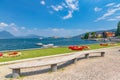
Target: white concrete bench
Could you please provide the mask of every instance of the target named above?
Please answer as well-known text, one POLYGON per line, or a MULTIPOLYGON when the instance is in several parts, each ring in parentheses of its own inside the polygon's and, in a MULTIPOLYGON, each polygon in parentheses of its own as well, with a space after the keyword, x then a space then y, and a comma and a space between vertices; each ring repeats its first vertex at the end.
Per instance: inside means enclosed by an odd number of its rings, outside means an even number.
POLYGON ((89 56, 89 54, 94 53, 101 53, 101 56, 104 57, 105 52, 99 52, 101 51, 97 52, 99 51, 96 52, 91 50, 88 51, 76 52, 72 55, 66 56, 59 59, 44 61, 39 61, 39 60, 32 63, 27 63, 29 62, 24 63, 20 63, 14 64, 10 66, 10 69, 12 69, 12 77, 15 78, 19 77, 21 72, 20 73, 20 69, 31 68, 45 66, 49 66, 50 64, 51 68, 52 73, 53 72, 57 71, 57 64, 65 62, 72 60, 73 60, 73 63, 76 63, 78 58, 80 57, 78 56, 85 55, 85 58, 88 58, 89 56))

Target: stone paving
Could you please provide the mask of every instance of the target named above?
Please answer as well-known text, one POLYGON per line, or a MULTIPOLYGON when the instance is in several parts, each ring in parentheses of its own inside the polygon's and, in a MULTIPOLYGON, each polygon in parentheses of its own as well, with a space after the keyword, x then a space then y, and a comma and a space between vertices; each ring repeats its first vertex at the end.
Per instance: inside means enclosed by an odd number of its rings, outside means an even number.
POLYGON ((51 66, 40 67, 24 69, 22 69, 22 76, 20 78, 16 79, 9 78, 11 77, 11 73, 12 71, 7 67, 11 65, 6 65, 0 66, 0 80, 120 80, 120 50, 119 52, 120 48, 120 47, 116 48, 109 48, 105 50, 106 52, 105 57, 101 57, 97 56, 101 54, 96 53, 98 54, 91 54, 91 57, 88 59, 84 59, 83 57, 85 56, 81 56, 79 60, 76 64, 71 64, 71 62, 70 61, 65 63, 60 64, 59 68, 60 68, 57 72, 53 72, 53 73, 49 71, 50 67, 51 66))

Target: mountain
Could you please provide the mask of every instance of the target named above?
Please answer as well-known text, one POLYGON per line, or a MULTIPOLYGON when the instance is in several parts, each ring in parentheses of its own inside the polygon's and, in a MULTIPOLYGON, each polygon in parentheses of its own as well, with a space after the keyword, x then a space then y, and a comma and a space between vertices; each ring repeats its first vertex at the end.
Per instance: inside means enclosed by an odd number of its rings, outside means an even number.
MULTIPOLYGON (((93 32, 99 32, 97 33, 106 31, 111 32, 116 32, 117 29, 109 29, 111 30, 106 30, 94 31, 90 31, 93 32)), ((73 38, 80 38, 86 34, 85 33, 75 36, 71 37, 73 38)))
POLYGON ((0 34, 0 39, 5 39, 14 38, 16 37, 9 32, 5 31, 1 31, 0 34))

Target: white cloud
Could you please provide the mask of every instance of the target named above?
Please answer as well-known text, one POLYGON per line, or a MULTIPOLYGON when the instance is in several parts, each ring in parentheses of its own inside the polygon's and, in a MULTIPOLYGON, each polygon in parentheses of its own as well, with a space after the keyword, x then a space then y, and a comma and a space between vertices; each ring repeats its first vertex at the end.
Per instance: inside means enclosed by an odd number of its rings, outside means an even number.
POLYGON ((65 0, 68 7, 72 10, 79 10, 78 4, 78 0, 65 0))
MULTIPOLYGON (((46 36, 56 36, 60 37, 69 36, 73 36, 78 35, 82 33, 84 33, 88 31, 86 28, 86 30, 78 29, 71 29, 57 28, 51 28, 47 29, 44 29, 39 31, 40 34, 46 36)), ((38 34, 38 32, 35 33, 38 34)))
POLYGON ((120 16, 116 16, 115 18, 120 19, 120 16))
POLYGON ((39 30, 36 28, 32 29, 35 30, 39 30))
POLYGON ((52 31, 55 32, 60 32, 64 30, 63 28, 53 28, 52 31))
POLYGON ((53 10, 58 11, 62 10, 63 8, 61 5, 55 6, 52 5, 51 8, 52 6, 53 10))
POLYGON ((116 16, 113 18, 107 19, 107 21, 116 21, 120 20, 120 16, 116 16))
POLYGON ((68 14, 65 16, 63 16, 63 19, 68 19, 73 17, 73 15, 74 11, 78 11, 79 9, 79 4, 78 6, 79 2, 78 0, 64 0, 66 1, 66 5, 64 4, 63 4, 67 9, 68 7, 68 14))
POLYGON ((94 10, 96 12, 98 12, 102 10, 102 8, 95 7, 94 10))
POLYGON ((52 30, 52 31, 57 32, 60 30, 56 28, 55 28, 53 29, 52 30))
POLYGON ((14 23, 9 24, 10 27, 16 26, 16 24, 14 23))
MULTIPOLYGON (((56 36, 60 37, 69 36, 73 36, 83 33, 87 32, 89 30, 75 29, 71 29, 57 28, 53 28, 43 29, 35 28, 29 29, 23 26, 19 26, 14 23, 9 24, 5 23, 6 24, 8 25, 4 25, 6 27, 0 27, 0 30, 5 30, 11 33, 16 36, 24 36, 29 34, 33 34, 41 36, 56 36), (10 25, 12 26, 9 26, 10 25)), ((3 21, 2 24, 3 25, 3 21)))
POLYGON ((115 19, 109 19, 106 21, 116 21, 118 19, 113 18, 115 19))
POLYGON ((78 29, 72 29, 58 28, 57 27, 55 28, 56 27, 52 28, 40 29, 34 30, 30 29, 28 30, 24 30, 27 31, 23 33, 26 34, 34 34, 42 36, 47 36, 45 37, 52 36, 56 36, 61 37, 68 36, 66 37, 70 36, 73 36, 78 35, 82 33, 84 33, 88 31, 86 28, 86 30, 78 29))
MULTIPOLYGON (((61 16, 62 17, 62 19, 68 19, 73 17, 73 14, 75 11, 79 11, 79 0, 65 0, 59 3, 59 4, 54 5, 53 4, 49 7, 52 8, 52 10, 61 13, 59 16, 61 16), (64 15, 65 12, 68 12, 68 14, 67 15, 64 15), (62 16, 61 16, 62 15, 62 16)), ((49 11, 51 15, 51 11, 53 13, 51 10, 49 11)))
POLYGON ((70 11, 69 10, 68 15, 64 16, 63 19, 67 19, 72 18, 72 13, 74 12, 70 11))
POLYGON ((12 27, 13 31, 17 31, 15 32, 19 31, 17 27, 12 27))
POLYGON ((116 5, 112 7, 120 7, 120 4, 116 4, 118 5, 116 5))
POLYGON ((67 4, 64 3, 64 1, 61 5, 66 8, 68 8, 67 4))
POLYGON ((110 3, 105 6, 108 7, 115 5, 115 3, 110 3))
POLYGON ((44 0, 42 0, 40 3, 43 5, 45 5, 46 4, 44 0))
POLYGON ((16 26, 15 23, 11 23, 9 24, 2 22, 0 23, 0 27, 12 27, 16 26))
POLYGON ((7 27, 9 25, 3 22, 1 22, 0 25, 0 27, 7 27))
POLYGON ((10 24, 3 22, 1 22, 0 25, 0 30, 3 31, 4 30, 9 32, 16 36, 16 35, 20 35, 26 32, 27 31, 23 32, 23 28, 26 28, 24 27, 17 26, 15 23, 10 23, 10 24))
MULTIPOLYGON (((96 22, 102 20, 104 20, 111 16, 112 16, 118 11, 120 11, 120 7, 116 7, 114 8, 112 7, 109 11, 109 8, 105 14, 102 14, 104 15, 100 17, 96 20, 94 21, 96 22)), ((112 20, 112 19, 111 18, 111 20, 112 20)))
POLYGON ((22 31, 23 30, 27 29, 25 27, 21 27, 22 31))
POLYGON ((53 11, 49 11, 50 15, 51 14, 55 13, 53 11))

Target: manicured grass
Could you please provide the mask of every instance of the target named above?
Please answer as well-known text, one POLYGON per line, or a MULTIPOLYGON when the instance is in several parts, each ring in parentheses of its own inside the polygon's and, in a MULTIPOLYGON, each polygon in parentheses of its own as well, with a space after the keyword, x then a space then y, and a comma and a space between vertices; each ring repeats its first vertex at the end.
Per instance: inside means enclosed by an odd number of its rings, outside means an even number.
MULTIPOLYGON (((70 52, 74 52, 71 50, 67 48, 69 47, 60 47, 56 48, 52 48, 42 49, 31 50, 23 51, 19 51, 23 54, 21 56, 13 57, 9 57, 5 58, 7 57, 3 58, 0 58, 0 62, 4 62, 8 61, 17 60, 31 58, 38 57, 47 56, 61 54, 66 54, 70 52)), ((114 47, 112 46, 101 46, 98 44, 89 44, 91 45, 86 45, 88 46, 92 49, 97 49, 101 48, 114 47)), ((120 45, 120 44, 119 42, 117 46, 120 45)))
POLYGON ((19 51, 23 54, 20 56, 14 57, 0 58, 0 62, 2 62, 9 61, 22 59, 31 58, 44 56, 55 55, 65 53, 63 54, 67 53, 72 52, 71 50, 66 47, 58 47, 60 48, 55 48, 41 49, 31 50, 23 51, 19 51))

